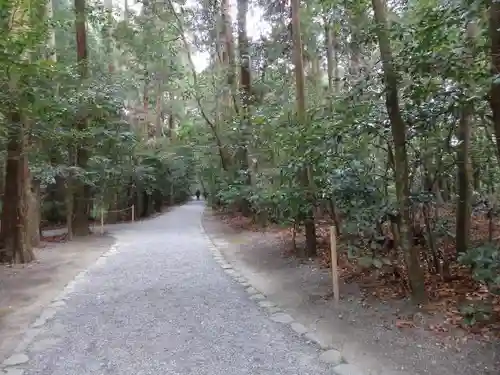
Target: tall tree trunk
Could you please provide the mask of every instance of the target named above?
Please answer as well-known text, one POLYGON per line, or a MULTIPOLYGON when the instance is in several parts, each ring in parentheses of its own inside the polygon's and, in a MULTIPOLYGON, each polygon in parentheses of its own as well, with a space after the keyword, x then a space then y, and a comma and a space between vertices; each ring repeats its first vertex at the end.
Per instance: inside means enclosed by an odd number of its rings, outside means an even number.
POLYGON ((148 132, 149 116, 149 85, 150 81, 148 68, 147 61, 145 64, 144 75, 143 98, 142 97, 143 105, 143 113, 144 117, 141 130, 142 132, 142 137, 145 137, 147 139, 148 132))
POLYGON ((393 66, 393 60, 388 31, 385 5, 382 0, 372 0, 374 15, 377 26, 377 34, 383 68, 386 96, 386 106, 391 125, 395 153, 394 158, 396 193, 401 219, 400 231, 401 235, 401 246, 404 253, 411 287, 413 300, 417 303, 424 303, 427 299, 424 282, 424 276, 421 268, 418 248, 413 248, 413 234, 410 228, 410 212, 411 208, 408 164, 406 148, 406 125, 401 115, 399 102, 398 83, 397 74, 393 66))
MULTIPOLYGON (((1 260, 16 263, 26 263, 35 259, 31 245, 27 238, 27 210, 28 206, 27 195, 29 172, 27 154, 27 134, 29 123, 28 118, 21 112, 27 104, 20 93, 23 88, 22 71, 14 65, 8 72, 7 78, 9 91, 7 97, 6 105, 7 157, 5 171, 5 184, 2 215, 1 220, 1 238, 5 251, 1 253, 1 260)), ((9 10, 8 19, 8 28, 1 30, 11 38, 25 37, 25 31, 33 22, 31 10, 26 8, 29 4, 17 3, 9 10)), ((29 51, 24 51, 20 58, 22 60, 29 60, 29 51)))
POLYGON ((500 162, 500 78, 500 3, 497 1, 489 1, 489 31, 491 46, 491 73, 493 77, 490 93, 490 104, 493 116, 493 124, 495 132, 497 154, 500 162))
MULTIPOLYGON (((470 155, 471 131, 471 120, 473 113, 473 109, 470 103, 465 98, 461 113, 458 131, 458 137, 461 142, 459 148, 457 157, 458 167, 458 198, 456 215, 456 248, 458 253, 464 253, 468 250, 471 222, 471 195, 472 175, 470 155)), ((469 23, 467 26, 466 45, 473 45, 475 38, 475 24, 469 23)), ((471 66, 473 63, 472 51, 467 51, 466 59, 471 66)))
POLYGON ((331 22, 329 18, 325 16, 323 19, 324 23, 325 42, 326 58, 327 66, 328 86, 330 95, 333 91, 334 79, 334 53, 333 40, 332 36, 333 32, 331 22))
MULTIPOLYGON (((236 158, 240 172, 246 174, 245 183, 250 185, 251 181, 248 157, 248 143, 250 139, 251 128, 250 109, 251 87, 251 61, 249 51, 246 22, 248 7, 248 0, 238 0, 238 10, 237 14, 238 28, 238 42, 240 65, 240 84, 239 91, 241 103, 240 119, 241 142, 239 146, 236 158)), ((251 215, 250 203, 247 199, 242 200, 240 210, 246 216, 251 215)))
MULTIPOLYGON (((54 27, 50 27, 49 32, 49 34, 47 42, 47 51, 48 49, 47 57, 51 59, 51 60, 55 62, 57 61, 56 44, 56 34, 55 29, 54 27)), ((53 20, 54 16, 54 7, 53 0, 48 0, 46 6, 46 15, 48 20, 53 20)))
POLYGON ((340 73, 339 64, 339 41, 337 32, 335 29, 335 25, 333 25, 332 32, 332 40, 334 51, 333 57, 334 65, 334 79, 335 83, 334 85, 335 89, 335 93, 338 94, 340 93, 341 85, 340 73))
POLYGON ((458 131, 458 137, 461 142, 459 148, 457 157, 458 171, 458 195, 456 217, 456 248, 458 253, 466 253, 469 243, 471 212, 471 171, 469 157, 471 134, 471 127, 470 122, 471 110, 470 106, 467 102, 463 107, 460 119, 458 131))
POLYGON ((222 27, 220 18, 218 18, 215 23, 216 28, 215 33, 215 44, 214 48, 215 52, 213 58, 214 73, 216 73, 212 75, 212 83, 215 90, 216 95, 215 104, 215 118, 214 123, 217 128, 222 124, 223 120, 223 109, 226 102, 223 93, 224 93, 221 81, 220 79, 222 70, 224 66, 223 53, 224 53, 223 42, 222 27))
MULTIPOLYGON (((248 114, 251 95, 251 62, 247 32, 246 20, 248 9, 248 0, 238 0, 238 41, 240 64, 240 92, 241 104, 243 111, 242 118, 249 122, 248 114)), ((246 125, 251 125, 247 123, 246 125)))
POLYGON ((163 126, 162 114, 163 104, 163 98, 162 83, 160 79, 158 79, 157 86, 156 104, 155 133, 155 137, 157 138, 161 138, 162 134, 163 126))
POLYGON ((355 84, 361 77, 360 75, 362 66, 362 58, 361 41, 362 37, 361 28, 363 28, 363 24, 365 19, 365 11, 361 9, 354 9, 354 8, 348 11, 350 34, 350 41, 348 45, 350 56, 348 66, 349 78, 351 85, 355 84))
POLYGON ((115 71, 114 56, 114 52, 112 35, 113 19, 113 0, 104 0, 104 5, 106 12, 106 19, 104 29, 105 27, 105 40, 106 52, 108 60, 108 69, 109 73, 113 73, 115 71))
POLYGON ((238 113, 238 104, 236 98, 236 75, 235 52, 232 28, 232 23, 230 13, 230 7, 229 0, 222 0, 221 3, 222 33, 221 34, 224 45, 223 55, 224 57, 224 62, 227 74, 227 88, 228 92, 227 96, 228 104, 228 116, 233 112, 230 111, 231 101, 233 104, 233 108, 236 113, 238 113))
MULTIPOLYGON (((306 124, 305 82, 303 60, 303 47, 301 35, 300 16, 300 0, 291 0, 292 27, 293 47, 293 56, 295 72, 296 101, 297 111, 297 116, 299 123, 303 126, 307 125, 306 124)), ((314 215, 314 198, 311 189, 309 166, 305 166, 301 172, 299 178, 301 185, 305 188, 307 205, 304 220, 306 239, 306 256, 312 256, 316 255, 316 235, 314 215)))
POLYGON ((28 176, 26 186, 27 212, 27 237, 28 245, 32 247, 36 247, 40 245, 40 236, 41 214, 41 202, 40 183, 31 179, 28 170, 28 176))
POLYGON ((5 250, 1 260, 16 263, 24 263, 31 262, 35 258, 30 244, 27 240, 27 186, 28 168, 26 150, 26 145, 25 126, 19 113, 17 108, 12 110, 9 116, 8 134, 7 141, 7 153, 5 187, 5 196, 9 198, 4 200, 1 221, 1 235, 5 250))
POLYGON ((123 0, 124 18, 125 23, 128 25, 129 19, 129 13, 128 0, 123 0))
POLYGON ((330 94, 334 93, 338 94, 340 90, 340 83, 339 60, 338 51, 339 47, 338 42, 338 38, 337 34, 335 30, 335 24, 330 17, 324 16, 324 21, 325 43, 326 56, 327 64, 328 86, 330 94))
MULTIPOLYGON (((89 205, 90 191, 89 186, 79 179, 74 179, 72 192, 73 202, 73 211, 71 227, 73 236, 86 236, 90 234, 89 223, 89 213, 90 209, 89 205)), ((74 4, 75 8, 75 22, 77 50, 77 59, 79 72, 82 83, 84 83, 88 76, 88 60, 86 27, 85 4, 85 0, 75 0, 74 4)), ((78 144, 76 151, 76 165, 83 170, 86 170, 89 158, 88 145, 84 144, 78 144)), ((76 121, 77 130, 82 133, 86 131, 87 125, 87 121, 86 114, 80 114, 76 121)))
POLYGON ((174 141, 175 139, 175 119, 173 114, 169 114, 168 117, 168 122, 169 136, 171 141, 174 141))

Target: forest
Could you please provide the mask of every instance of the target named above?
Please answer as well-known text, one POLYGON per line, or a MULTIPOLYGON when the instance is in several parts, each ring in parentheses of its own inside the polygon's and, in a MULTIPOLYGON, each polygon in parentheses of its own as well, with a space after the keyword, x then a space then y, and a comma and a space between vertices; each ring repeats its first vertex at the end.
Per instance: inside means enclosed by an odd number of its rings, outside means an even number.
POLYGON ((376 279, 383 290, 372 292, 384 298, 410 298, 415 305, 443 311, 446 321, 484 335, 499 334, 500 293, 497 180, 499 156, 500 82, 498 78, 500 43, 500 14, 495 3, 423 1, 386 4, 382 1, 320 1, 304 3, 295 0, 267 5, 238 1, 235 23, 224 0, 208 17, 204 7, 198 23, 204 26, 217 14, 219 23, 211 24, 202 41, 212 53, 211 65, 201 74, 193 73, 194 83, 205 88, 195 97, 201 119, 190 128, 190 141, 199 164, 197 170, 209 195, 210 203, 221 211, 249 218, 252 224, 292 228, 290 236, 303 242, 294 247, 296 257, 321 257, 327 267, 330 262, 328 227, 334 225, 339 242, 341 276, 346 280, 376 279), (247 13, 257 7, 270 30, 254 39, 248 36, 254 25, 247 25, 247 13))
POLYGON ((270 1, 238 0, 233 4, 227 0, 115 2, 19 0, 1 3, 1 69, 2 167, 1 262, 22 264, 34 260, 43 228, 61 224, 68 227, 67 240, 91 234, 90 224, 105 212, 107 223, 146 217, 190 198, 190 187, 200 183, 212 208, 262 227, 288 228, 296 244, 295 257, 321 257, 329 267, 327 227, 334 226, 339 243, 339 260, 344 278, 376 277, 397 298, 410 298, 417 307, 438 303, 450 319, 486 335, 499 333, 500 303, 499 199, 500 157, 500 5, 495 2, 425 0, 393 2, 357 0, 270 1), (199 67, 200 56, 206 56, 204 67, 199 67))

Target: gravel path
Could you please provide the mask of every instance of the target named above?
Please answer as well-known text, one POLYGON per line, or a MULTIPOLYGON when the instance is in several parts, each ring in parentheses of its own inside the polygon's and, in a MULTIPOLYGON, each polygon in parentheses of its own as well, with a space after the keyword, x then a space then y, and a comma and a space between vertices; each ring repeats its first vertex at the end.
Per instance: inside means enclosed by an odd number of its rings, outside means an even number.
POLYGON ((104 258, 80 277, 62 301, 55 303, 58 308, 52 315, 48 312, 30 333, 36 336, 24 351, 11 359, 11 367, 4 368, 7 374, 42 375, 59 375, 112 374, 123 375, 168 374, 227 375, 332 374, 332 369, 318 361, 319 350, 294 333, 288 326, 272 321, 267 311, 250 299, 243 286, 235 283, 212 258, 208 241, 199 227, 204 205, 200 202, 192 202, 157 218, 118 228, 114 234, 117 239, 116 252, 104 258))

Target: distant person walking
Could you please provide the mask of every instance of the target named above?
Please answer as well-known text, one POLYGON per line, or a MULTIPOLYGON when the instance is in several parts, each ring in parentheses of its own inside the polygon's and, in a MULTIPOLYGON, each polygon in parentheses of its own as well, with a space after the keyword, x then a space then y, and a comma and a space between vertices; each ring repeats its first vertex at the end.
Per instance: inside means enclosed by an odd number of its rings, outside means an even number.
POLYGON ((201 194, 199 189, 197 189, 195 193, 197 199, 198 201, 200 197, 200 193, 201 194))

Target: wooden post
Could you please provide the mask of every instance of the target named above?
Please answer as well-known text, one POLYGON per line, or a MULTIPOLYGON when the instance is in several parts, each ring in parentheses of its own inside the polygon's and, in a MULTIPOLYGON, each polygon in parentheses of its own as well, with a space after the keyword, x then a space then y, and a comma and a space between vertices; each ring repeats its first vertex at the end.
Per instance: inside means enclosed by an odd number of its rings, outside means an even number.
POLYGON ((337 257, 336 240, 336 233, 335 226, 331 226, 330 229, 331 254, 331 264, 332 276, 333 294, 334 302, 337 304, 339 301, 339 288, 338 265, 337 257))
POLYGON ((134 222, 135 220, 135 205, 132 205, 131 208, 131 222, 134 222))
POLYGON ((100 215, 101 235, 105 234, 104 233, 104 209, 101 209, 100 211, 100 215))

